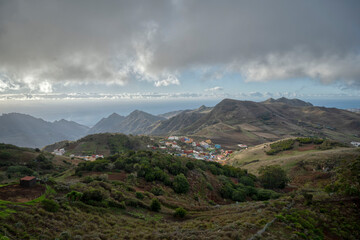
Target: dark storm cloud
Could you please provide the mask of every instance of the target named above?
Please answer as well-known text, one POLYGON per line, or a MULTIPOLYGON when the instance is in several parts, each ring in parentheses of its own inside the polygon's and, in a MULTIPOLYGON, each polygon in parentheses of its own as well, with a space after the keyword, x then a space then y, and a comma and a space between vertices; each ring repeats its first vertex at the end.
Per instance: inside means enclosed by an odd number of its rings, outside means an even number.
POLYGON ((166 86, 170 84, 179 84, 178 76, 182 70, 216 66, 224 68, 219 72, 233 72, 242 74, 248 81, 261 81, 307 77, 325 82, 341 81, 349 85, 359 85, 360 77, 360 1, 338 1, 332 0, 306 1, 211 1, 165 1, 104 1, 88 0, 84 1, 56 0, 0 0, 0 72, 11 78, 13 82, 0 80, 0 90, 5 91, 15 84, 44 92, 51 92, 52 82, 74 82, 103 81, 107 83, 123 84, 134 79, 152 81, 155 86, 166 86))

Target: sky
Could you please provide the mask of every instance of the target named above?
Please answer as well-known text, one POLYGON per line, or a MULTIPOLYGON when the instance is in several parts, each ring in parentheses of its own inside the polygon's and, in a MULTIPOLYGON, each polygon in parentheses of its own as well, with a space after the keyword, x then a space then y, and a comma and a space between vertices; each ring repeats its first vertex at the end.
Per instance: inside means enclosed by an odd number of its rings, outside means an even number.
POLYGON ((104 114, 118 111, 124 115, 136 107, 156 114, 172 109, 194 108, 203 104, 212 105, 224 98, 261 101, 271 97, 299 98, 338 108, 337 102, 348 101, 347 107, 360 108, 360 0, 304 0, 300 1, 272 0, 247 1, 243 0, 162 0, 102 0, 0 0, 0 113, 13 112, 22 112, 53 120, 60 118, 75 120, 91 125, 104 114), (80 115, 81 109, 89 109, 86 114, 80 115))

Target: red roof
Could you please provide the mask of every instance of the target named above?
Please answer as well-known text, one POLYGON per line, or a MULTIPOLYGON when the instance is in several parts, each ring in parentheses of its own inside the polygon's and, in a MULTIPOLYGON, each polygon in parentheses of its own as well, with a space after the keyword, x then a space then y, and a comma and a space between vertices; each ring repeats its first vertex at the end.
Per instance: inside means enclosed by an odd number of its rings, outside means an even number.
POLYGON ((35 177, 33 176, 26 176, 20 179, 21 180, 29 181, 35 179, 35 177))

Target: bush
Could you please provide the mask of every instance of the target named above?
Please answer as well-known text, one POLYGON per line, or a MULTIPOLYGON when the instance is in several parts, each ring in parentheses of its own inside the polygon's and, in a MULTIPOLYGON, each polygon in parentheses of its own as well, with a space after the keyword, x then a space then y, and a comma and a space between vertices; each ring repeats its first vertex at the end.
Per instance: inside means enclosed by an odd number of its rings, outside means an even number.
POLYGON ((190 161, 186 163, 186 166, 189 170, 193 170, 195 167, 194 163, 190 161))
POLYGON ((111 193, 111 197, 116 200, 118 201, 122 201, 126 199, 125 198, 122 192, 118 191, 114 191, 111 193))
POLYGON ((108 206, 111 207, 123 209, 127 208, 126 207, 125 202, 123 201, 119 202, 115 200, 109 200, 108 202, 108 206))
POLYGON ((272 144, 270 144, 270 150, 266 152, 269 155, 273 155, 279 152, 287 150, 292 149, 295 141, 294 139, 287 139, 289 140, 284 140, 276 142, 272 144))
POLYGON ((178 175, 174 178, 173 184, 173 188, 176 193, 187 193, 189 189, 189 184, 186 177, 182 173, 178 175))
POLYGON ((223 198, 231 199, 232 197, 233 192, 234 190, 233 186, 229 183, 227 183, 221 188, 220 193, 223 198))
POLYGON ((159 212, 161 209, 161 205, 159 200, 157 199, 153 199, 151 203, 150 208, 152 211, 159 212))
POLYGON ((48 199, 44 199, 42 202, 42 205, 45 210, 51 212, 57 212, 59 209, 59 205, 56 201, 48 199))
POLYGON ((86 203, 89 203, 94 201, 97 202, 101 202, 105 197, 101 190, 95 189, 90 189, 92 190, 85 191, 82 196, 80 200, 86 203))
POLYGON ((176 208, 173 216, 179 218, 183 218, 187 215, 187 211, 184 209, 180 207, 178 208, 176 208))
POLYGON ((254 182, 253 179, 247 176, 243 176, 239 179, 239 183, 241 183, 246 186, 252 186, 252 187, 254 186, 254 182))
POLYGON ((152 193, 157 196, 163 195, 164 194, 164 190, 160 187, 154 187, 151 189, 151 193, 152 193))
POLYGON ((141 200, 145 198, 143 197, 145 197, 143 193, 139 192, 136 192, 135 196, 137 196, 135 197, 141 200))
POLYGON ((33 175, 34 173, 35 172, 31 169, 27 167, 23 166, 11 166, 6 170, 7 174, 26 175, 33 175))
POLYGON ((87 176, 81 181, 84 183, 90 183, 94 181, 94 180, 91 176, 87 176))
POLYGON ((241 202, 245 201, 246 196, 246 192, 243 190, 234 190, 231 197, 232 200, 241 202))
POLYGON ((262 184, 265 188, 271 189, 280 188, 284 188, 288 182, 289 180, 287 177, 286 173, 280 166, 276 165, 271 165, 273 166, 268 166, 260 168, 259 173, 260 174, 259 179, 262 184))
POLYGON ((70 201, 79 201, 82 197, 82 193, 80 192, 74 191, 69 192, 66 196, 70 201))

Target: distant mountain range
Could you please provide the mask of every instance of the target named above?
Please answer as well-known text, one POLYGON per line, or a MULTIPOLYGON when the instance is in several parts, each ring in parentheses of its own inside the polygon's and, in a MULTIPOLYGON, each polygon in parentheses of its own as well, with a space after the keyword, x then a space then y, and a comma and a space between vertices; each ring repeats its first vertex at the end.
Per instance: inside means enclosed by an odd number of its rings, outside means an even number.
POLYGON ((199 109, 175 111, 156 116, 142 111, 136 110, 126 116, 122 116, 115 113, 101 120, 91 128, 70 121, 62 120, 51 123, 28 115, 13 113, 0 115, 0 142, 11 143, 19 146, 36 147, 41 147, 58 141, 78 139, 88 134, 105 133, 120 133, 137 135, 141 134, 152 135, 167 135, 174 134, 206 137, 226 146, 233 147, 238 143, 257 144, 293 136, 314 136, 325 137, 345 142, 360 140, 360 115, 350 111, 333 108, 318 107, 298 99, 278 98, 280 99, 269 99, 263 102, 242 101, 229 99, 224 99, 214 107, 201 106, 199 109))
POLYGON ((3 114, 0 118, 0 142, 12 144, 23 147, 42 147, 48 144, 64 140, 74 140, 82 136, 86 135, 89 130, 89 128, 72 121, 63 120, 52 122, 45 121, 42 119, 33 117, 29 115, 17 113, 11 113, 7 114, 3 114))

